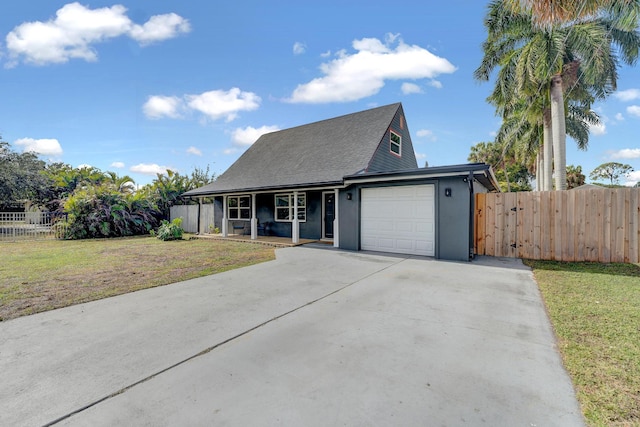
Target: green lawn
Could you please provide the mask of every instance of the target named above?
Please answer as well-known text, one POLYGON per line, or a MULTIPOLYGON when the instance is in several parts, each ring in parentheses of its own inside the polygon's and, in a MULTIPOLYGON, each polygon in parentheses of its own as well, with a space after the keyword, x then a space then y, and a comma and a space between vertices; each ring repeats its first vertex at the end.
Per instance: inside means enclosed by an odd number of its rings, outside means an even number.
POLYGON ((632 264, 567 263, 540 261, 525 261, 533 270, 541 291, 556 333, 565 366, 572 379, 585 417, 590 426, 640 426, 640 266, 632 264))
POLYGON ((220 272, 274 259, 274 248, 255 244, 202 239, 184 240, 164 242, 152 237, 81 240, 71 241, 25 241, 0 243, 0 250, 3 254, 0 266, 0 321, 98 299, 220 272))

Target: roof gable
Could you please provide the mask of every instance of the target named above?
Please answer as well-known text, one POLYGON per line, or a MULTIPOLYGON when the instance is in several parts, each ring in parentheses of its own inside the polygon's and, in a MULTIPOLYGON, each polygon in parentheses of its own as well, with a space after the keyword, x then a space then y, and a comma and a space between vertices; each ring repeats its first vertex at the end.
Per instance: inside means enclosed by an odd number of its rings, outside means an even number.
MULTIPOLYGON (((389 105, 262 135, 251 147, 214 182, 204 187, 184 193, 187 195, 209 194, 219 192, 243 191, 341 182, 343 177, 365 171, 374 156, 393 121, 402 110, 400 102, 389 105)), ((409 148, 413 157, 413 147, 409 148)))

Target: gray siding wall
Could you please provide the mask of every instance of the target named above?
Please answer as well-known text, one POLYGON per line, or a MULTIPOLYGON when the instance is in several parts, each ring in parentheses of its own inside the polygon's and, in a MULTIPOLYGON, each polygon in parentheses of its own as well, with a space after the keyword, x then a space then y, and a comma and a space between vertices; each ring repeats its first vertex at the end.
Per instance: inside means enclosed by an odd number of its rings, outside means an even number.
POLYGON ((367 172, 373 172, 388 171, 408 169, 414 169, 418 167, 407 123, 404 114, 403 109, 399 108, 389 128, 401 136, 402 139, 401 158, 390 152, 390 133, 389 129, 386 132, 367 168, 367 172))
POLYGON ((441 259, 465 261, 469 260, 470 249, 471 215, 471 200, 468 183, 464 181, 464 177, 452 177, 439 179, 439 185, 436 189, 437 195, 437 205, 436 226, 438 231, 436 241, 437 257, 441 259), (445 197, 446 188, 451 189, 451 197, 445 197))
MULTIPOLYGON (((464 177, 453 177, 434 180, 415 180, 403 183, 406 185, 435 184, 436 258, 441 259, 469 261, 470 245, 472 210, 472 198, 469 191, 468 183, 464 181, 464 177), (445 188, 451 188, 451 197, 445 197, 445 188)), ((358 185, 350 187, 340 192, 339 208, 340 212, 340 248, 348 250, 360 250, 360 190, 364 187, 398 185, 398 183, 388 184, 381 183, 374 185, 358 185), (347 200, 347 193, 351 193, 353 200, 347 200)), ((479 191, 483 188, 476 183, 479 191)))

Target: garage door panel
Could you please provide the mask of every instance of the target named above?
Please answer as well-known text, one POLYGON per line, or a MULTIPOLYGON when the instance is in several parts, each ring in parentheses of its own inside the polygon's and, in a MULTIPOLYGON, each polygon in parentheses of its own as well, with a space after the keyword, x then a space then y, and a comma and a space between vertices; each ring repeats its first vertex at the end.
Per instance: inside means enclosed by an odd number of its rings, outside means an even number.
POLYGON ((435 256, 435 228, 434 185, 413 185, 411 186, 399 186, 362 189, 361 198, 361 247, 365 250, 369 250, 435 256))

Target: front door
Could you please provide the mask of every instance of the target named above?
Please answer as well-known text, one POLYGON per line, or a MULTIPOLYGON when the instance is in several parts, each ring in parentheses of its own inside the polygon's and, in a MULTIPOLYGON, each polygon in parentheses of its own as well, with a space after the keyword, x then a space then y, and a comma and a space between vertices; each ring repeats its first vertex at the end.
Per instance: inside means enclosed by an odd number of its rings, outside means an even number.
POLYGON ((335 210, 335 193, 331 192, 332 193, 323 193, 323 239, 333 239, 334 235, 333 226, 334 228, 335 210))

